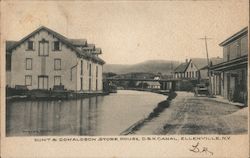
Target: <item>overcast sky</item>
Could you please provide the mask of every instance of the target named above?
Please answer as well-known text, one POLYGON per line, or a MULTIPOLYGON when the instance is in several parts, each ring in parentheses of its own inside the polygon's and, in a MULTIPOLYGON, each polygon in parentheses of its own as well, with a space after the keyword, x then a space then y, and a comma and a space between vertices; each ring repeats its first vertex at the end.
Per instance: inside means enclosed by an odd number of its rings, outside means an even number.
POLYGON ((45 2, 40 1, 32 2, 6 2, 2 5, 3 13, 3 34, 7 40, 19 40, 23 37, 42 25, 50 28, 70 38, 86 38, 89 43, 95 43, 97 47, 101 47, 103 51, 102 57, 107 63, 118 64, 133 64, 149 60, 174 60, 183 61, 187 58, 198 57, 206 58, 204 41, 198 39, 207 36, 213 39, 208 41, 208 48, 210 57, 222 56, 222 49, 217 45, 230 36, 248 25, 248 0, 216 0, 212 1, 139 1, 135 2, 129 1, 123 1, 117 2, 107 1, 103 2, 99 1, 76 1, 72 2, 68 1, 58 2, 49 1, 45 2))

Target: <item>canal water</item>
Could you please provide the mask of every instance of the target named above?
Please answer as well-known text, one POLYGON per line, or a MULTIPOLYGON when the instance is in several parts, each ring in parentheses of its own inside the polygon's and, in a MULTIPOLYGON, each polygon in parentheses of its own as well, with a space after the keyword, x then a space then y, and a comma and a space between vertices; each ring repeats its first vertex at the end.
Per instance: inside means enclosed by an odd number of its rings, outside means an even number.
POLYGON ((118 135, 129 127, 149 114, 158 103, 166 99, 166 96, 148 92, 142 92, 126 90, 121 90, 116 93, 105 96, 100 96, 88 98, 62 101, 16 101, 7 103, 6 108, 6 132, 7 136, 55 136, 66 135, 64 136, 83 135, 95 136, 102 135, 118 135))

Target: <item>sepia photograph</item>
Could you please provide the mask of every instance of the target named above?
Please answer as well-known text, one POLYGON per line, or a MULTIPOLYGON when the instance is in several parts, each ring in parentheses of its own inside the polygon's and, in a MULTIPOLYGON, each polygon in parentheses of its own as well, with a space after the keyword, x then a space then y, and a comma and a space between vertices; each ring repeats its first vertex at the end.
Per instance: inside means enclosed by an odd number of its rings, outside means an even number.
MULTIPOLYGON (((248 91, 249 2, 245 0, 237 0, 160 1, 27 1, 21 2, 4 0, 1 4, 1 65, 1 136, 7 140, 33 138, 44 141, 60 138, 69 141, 68 136, 77 139, 96 139, 107 136, 113 139, 142 141, 155 139, 159 141, 165 139, 178 141, 183 139, 204 136, 201 140, 208 139, 225 140, 235 136, 243 137, 247 141, 249 124, 248 91)), ((217 152, 203 145, 199 141, 194 141, 187 150, 192 154, 202 154, 195 157, 212 156, 217 152)))

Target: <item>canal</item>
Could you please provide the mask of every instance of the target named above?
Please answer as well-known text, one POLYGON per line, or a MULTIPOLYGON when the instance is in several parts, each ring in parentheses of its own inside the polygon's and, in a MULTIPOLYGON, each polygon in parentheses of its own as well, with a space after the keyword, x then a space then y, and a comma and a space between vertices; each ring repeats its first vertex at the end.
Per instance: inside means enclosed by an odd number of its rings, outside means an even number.
POLYGON ((72 100, 54 101, 18 101, 8 102, 6 106, 6 132, 7 136, 57 136, 66 135, 64 136, 83 135, 95 136, 102 135, 118 135, 133 124, 147 116, 158 103, 166 99, 166 96, 148 92, 144 92, 125 90, 121 90, 116 93, 105 96, 100 96, 88 98, 72 100))

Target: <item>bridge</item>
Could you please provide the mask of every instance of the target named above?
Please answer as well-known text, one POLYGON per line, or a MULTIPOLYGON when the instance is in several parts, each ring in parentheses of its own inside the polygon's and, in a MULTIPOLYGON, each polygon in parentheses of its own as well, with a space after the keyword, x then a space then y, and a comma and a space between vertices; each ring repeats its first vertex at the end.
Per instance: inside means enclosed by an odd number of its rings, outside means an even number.
POLYGON ((128 81, 143 82, 159 82, 161 86, 160 90, 175 90, 176 85, 176 81, 178 81, 181 79, 170 78, 172 79, 156 79, 140 78, 119 78, 113 77, 109 77, 102 80, 106 81, 109 82, 109 83, 113 81, 128 81))
POLYGON ((152 79, 140 78, 116 78, 108 77, 110 78, 106 78, 102 80, 113 81, 145 81, 160 82, 173 82, 181 80, 179 79, 174 78, 170 79, 158 79, 160 80, 156 79, 152 79))

